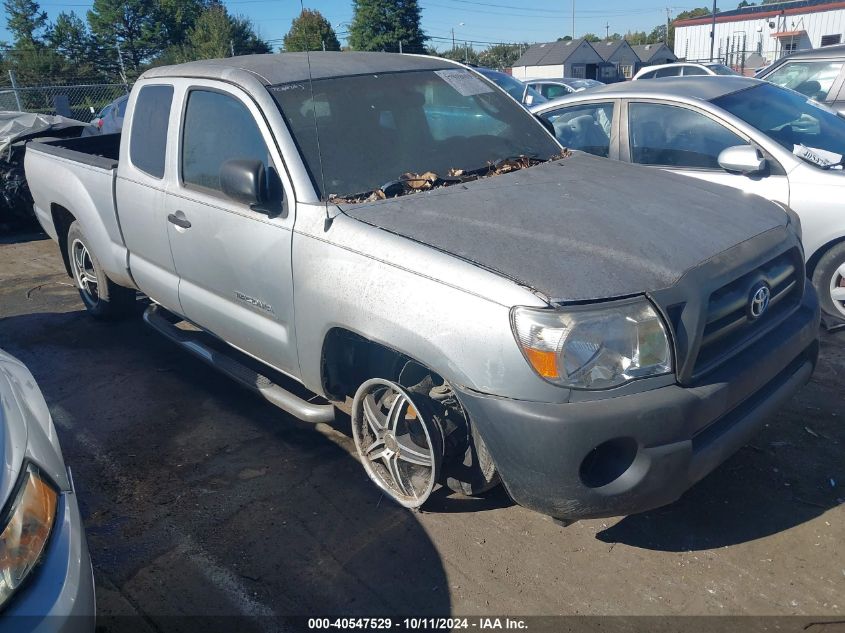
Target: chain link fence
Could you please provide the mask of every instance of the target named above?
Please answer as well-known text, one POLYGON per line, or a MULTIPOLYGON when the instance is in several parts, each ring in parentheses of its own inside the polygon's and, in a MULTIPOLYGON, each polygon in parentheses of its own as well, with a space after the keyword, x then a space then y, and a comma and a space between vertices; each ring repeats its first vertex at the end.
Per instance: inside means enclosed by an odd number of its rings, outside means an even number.
POLYGON ((90 83, 83 80, 67 81, 57 85, 20 86, 15 80, 13 74, 0 88, 0 110, 13 110, 45 114, 56 114, 83 121, 89 121, 104 107, 119 97, 128 93, 130 85, 121 83, 90 83))

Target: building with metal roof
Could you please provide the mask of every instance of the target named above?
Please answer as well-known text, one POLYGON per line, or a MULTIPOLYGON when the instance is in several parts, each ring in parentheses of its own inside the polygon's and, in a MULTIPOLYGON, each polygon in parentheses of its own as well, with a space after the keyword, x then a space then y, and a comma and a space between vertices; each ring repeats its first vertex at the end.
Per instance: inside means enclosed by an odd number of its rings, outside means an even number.
MULTIPOLYGON (((715 22, 715 37, 713 41, 713 58, 741 71, 752 72, 747 58, 754 53, 760 56, 766 63, 770 63, 789 53, 842 43, 845 38, 845 0, 792 0, 750 6, 716 13, 715 22)), ((695 18, 675 21, 675 54, 680 58, 690 61, 710 60, 713 17, 695 18)))

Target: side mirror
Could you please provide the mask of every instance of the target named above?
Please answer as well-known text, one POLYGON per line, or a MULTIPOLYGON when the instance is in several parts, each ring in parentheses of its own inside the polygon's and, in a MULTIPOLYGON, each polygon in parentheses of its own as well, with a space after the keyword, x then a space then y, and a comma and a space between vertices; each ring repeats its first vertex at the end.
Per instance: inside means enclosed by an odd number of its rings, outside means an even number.
POLYGON ((767 161, 756 148, 746 145, 728 147, 718 155, 718 162, 721 167, 727 171, 739 173, 745 175, 754 175, 762 173, 766 169, 767 161))
POLYGON ((251 206, 260 206, 268 201, 267 190, 267 178, 266 171, 262 162, 257 160, 235 159, 226 162, 220 167, 219 177, 221 188, 225 195, 235 201, 251 206))

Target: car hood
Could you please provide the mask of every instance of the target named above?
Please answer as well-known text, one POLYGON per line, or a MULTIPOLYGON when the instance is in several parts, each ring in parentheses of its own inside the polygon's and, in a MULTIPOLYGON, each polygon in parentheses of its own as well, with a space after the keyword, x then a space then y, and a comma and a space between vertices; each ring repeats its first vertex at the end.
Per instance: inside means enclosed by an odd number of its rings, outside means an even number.
POLYGON ((25 366, 12 356, 0 350, 0 460, 0 507, 4 507, 15 487, 25 462, 30 459, 62 490, 70 488, 54 427, 46 404, 34 379, 25 366))
POLYGON ((618 297, 671 287, 688 270, 745 241, 787 223, 787 215, 770 201, 732 189, 653 169, 630 165, 575 152, 570 158, 506 174, 416 194, 369 203, 340 205, 343 212, 357 219, 471 261, 545 294, 550 300, 578 301, 618 297))

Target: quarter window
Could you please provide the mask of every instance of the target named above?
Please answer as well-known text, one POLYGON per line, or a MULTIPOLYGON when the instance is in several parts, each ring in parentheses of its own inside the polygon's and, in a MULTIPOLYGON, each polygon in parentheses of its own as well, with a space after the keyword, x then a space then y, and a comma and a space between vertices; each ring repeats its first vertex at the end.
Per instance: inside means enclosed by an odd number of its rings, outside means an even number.
POLYGON ((558 109, 541 115, 553 124, 558 141, 566 147, 583 151, 607 158, 609 154, 613 109, 613 102, 604 102, 558 109))
POLYGON ((156 178, 162 179, 164 174, 168 126, 173 94, 173 86, 154 85, 142 87, 135 102, 132 119, 132 128, 130 134, 130 161, 135 167, 156 178))
POLYGON ((639 164, 691 168, 719 169, 718 156, 727 147, 748 144, 745 140, 710 118, 687 108, 659 104, 633 103, 628 107, 630 144, 633 162, 639 164))

